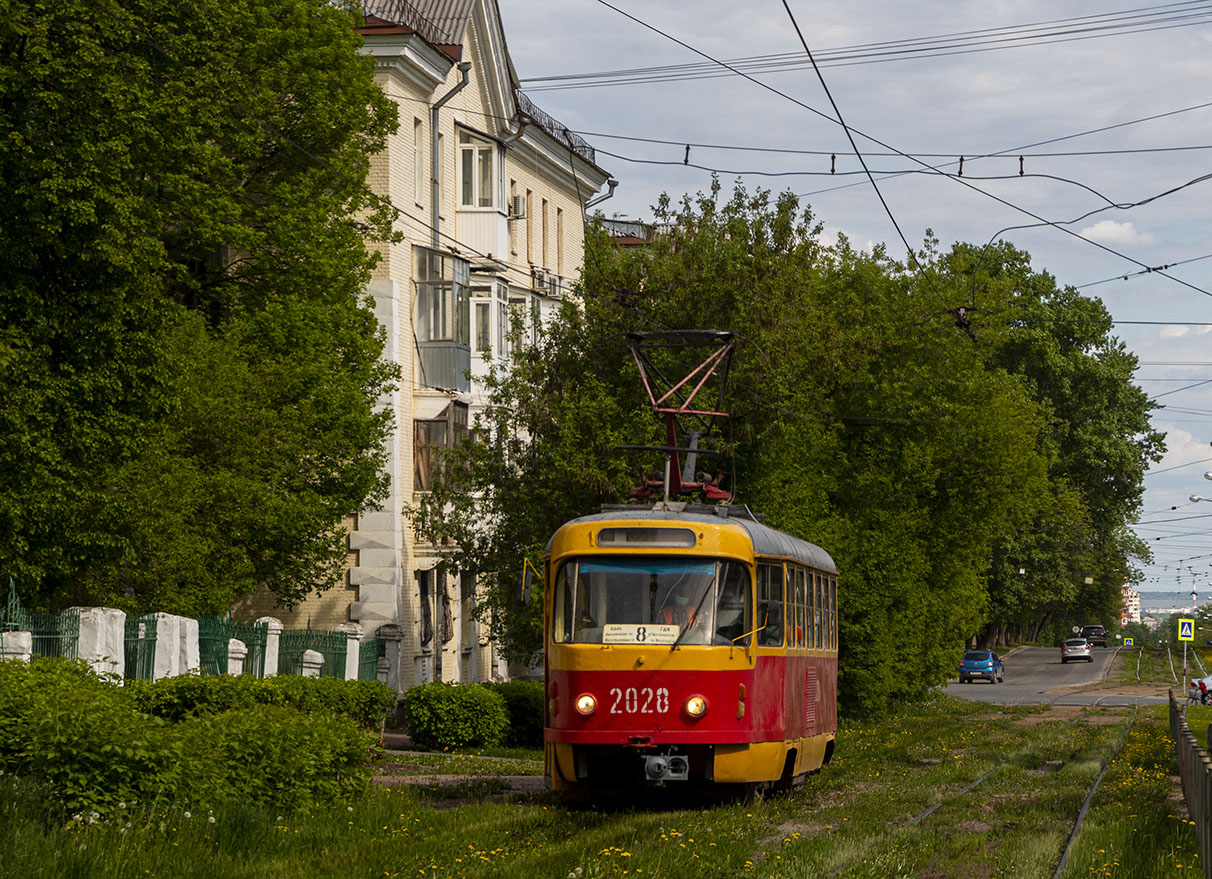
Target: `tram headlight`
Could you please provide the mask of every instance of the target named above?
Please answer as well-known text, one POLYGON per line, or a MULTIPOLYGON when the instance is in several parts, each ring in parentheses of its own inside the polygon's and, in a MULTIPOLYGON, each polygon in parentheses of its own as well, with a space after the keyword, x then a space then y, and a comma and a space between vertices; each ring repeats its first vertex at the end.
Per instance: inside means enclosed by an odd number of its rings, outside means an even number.
POLYGON ((684 703, 684 710, 687 715, 692 718, 699 718, 706 714, 708 709, 708 703, 705 697, 698 695, 693 695, 684 703))
POLYGON ((575 703, 576 710, 583 716, 587 716, 591 715, 596 711, 597 705, 597 699, 591 694, 586 693, 579 696, 575 703))

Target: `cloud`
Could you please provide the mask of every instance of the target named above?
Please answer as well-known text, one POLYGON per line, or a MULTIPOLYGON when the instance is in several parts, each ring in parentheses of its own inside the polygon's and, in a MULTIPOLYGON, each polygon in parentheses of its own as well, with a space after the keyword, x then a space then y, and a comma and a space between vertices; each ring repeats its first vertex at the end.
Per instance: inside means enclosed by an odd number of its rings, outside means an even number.
POLYGON ((1119 223, 1109 220, 1104 220, 1082 230, 1080 234, 1084 237, 1097 242, 1122 245, 1143 244, 1152 244, 1155 238, 1152 234, 1141 234, 1136 231, 1132 222, 1119 223))
POLYGON ((1162 339, 1173 339, 1182 337, 1189 334, 1190 328, 1183 326, 1165 326, 1160 333, 1162 339))

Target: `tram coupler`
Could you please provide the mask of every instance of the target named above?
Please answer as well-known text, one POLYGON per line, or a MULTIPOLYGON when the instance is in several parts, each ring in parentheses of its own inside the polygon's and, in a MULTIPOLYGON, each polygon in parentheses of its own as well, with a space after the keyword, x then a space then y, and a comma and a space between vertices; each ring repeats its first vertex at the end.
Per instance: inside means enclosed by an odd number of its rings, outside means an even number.
POLYGON ((686 781, 689 776, 689 759, 683 755, 674 754, 672 755, 653 755, 645 757, 645 778, 650 781, 686 781))

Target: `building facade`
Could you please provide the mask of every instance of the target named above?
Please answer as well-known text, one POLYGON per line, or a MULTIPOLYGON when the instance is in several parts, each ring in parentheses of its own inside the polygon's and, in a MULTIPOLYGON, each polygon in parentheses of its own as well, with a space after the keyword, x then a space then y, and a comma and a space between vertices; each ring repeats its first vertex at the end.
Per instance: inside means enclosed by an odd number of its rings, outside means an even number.
MULTIPOLYGON (((347 582, 289 611, 273 610, 288 627, 358 623, 369 638, 384 625, 400 627, 401 688, 436 680, 468 682, 503 678, 507 669, 475 617, 480 571, 442 572, 442 549, 416 541, 407 513, 429 486, 436 452, 462 439, 484 401, 481 381, 492 366, 508 368, 513 344, 525 344, 541 322, 554 314, 579 273, 584 254, 584 206, 608 180, 589 145, 537 108, 519 90, 495 0, 365 0, 364 51, 375 58, 378 83, 399 108, 399 128, 372 162, 369 184, 394 207, 400 242, 384 246, 370 291, 386 337, 385 356, 401 368, 397 390, 381 402, 396 416, 387 454, 391 493, 378 510, 366 511, 348 523, 350 556, 347 582)), ((265 610, 251 605, 242 614, 265 610)))

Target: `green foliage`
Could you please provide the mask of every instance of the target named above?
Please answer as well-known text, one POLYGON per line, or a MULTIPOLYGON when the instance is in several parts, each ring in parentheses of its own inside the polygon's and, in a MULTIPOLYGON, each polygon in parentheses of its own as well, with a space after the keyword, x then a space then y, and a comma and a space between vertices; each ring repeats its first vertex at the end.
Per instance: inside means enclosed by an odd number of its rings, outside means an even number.
POLYGON ((261 705, 248 709, 238 709, 184 721, 176 731, 181 754, 186 755, 169 779, 176 801, 197 809, 210 808, 234 801, 299 811, 314 804, 354 798, 365 792, 371 773, 366 765, 369 737, 350 719, 334 715, 306 715, 291 707, 261 705))
POLYGON ((355 12, 324 0, 238 0, 222 4, 178 4, 155 0, 73 0, 52 4, 0 1, 0 245, 0 469, 8 475, 0 506, 0 566, 35 588, 29 607, 93 604, 194 614, 225 611, 235 597, 264 586, 288 603, 335 581, 346 556, 339 524, 383 492, 382 443, 390 413, 376 412, 375 400, 393 379, 364 290, 375 260, 365 242, 391 239, 390 214, 364 187, 369 157, 395 128, 395 109, 373 80, 373 59, 360 54, 355 12))
POLYGON ((736 457, 722 469, 735 500, 766 514, 768 523, 826 548, 840 568, 841 647, 839 693, 845 711, 880 710, 890 668, 912 696, 947 679, 957 650, 972 635, 994 640, 1057 618, 1103 619, 1132 561, 1146 552, 1124 526, 1138 508, 1142 470, 1160 451, 1160 437, 1148 428, 1146 396, 1130 382, 1134 359, 1112 338, 1106 309, 1030 267, 1029 256, 1007 244, 942 252, 931 238, 906 267, 879 246, 867 254, 846 242, 822 246, 814 218, 793 196, 737 190, 724 199, 717 184, 711 192, 656 206, 657 237, 645 248, 617 248, 601 230, 589 232, 579 303, 570 304, 507 376, 495 376, 480 441, 448 454, 441 478, 416 513, 418 532, 433 543, 456 544, 455 567, 501 572, 485 616, 513 658, 533 658, 541 650, 539 601, 520 609, 514 598, 523 556, 537 562, 548 537, 564 521, 620 499, 660 462, 617 450, 618 445, 660 441, 625 343, 625 333, 655 329, 725 329, 743 340, 728 377, 732 426, 704 443, 736 457))
POLYGON ((441 683, 432 683, 413 687, 406 691, 403 708, 404 719, 410 736, 416 744, 432 749, 450 750, 468 747, 492 746, 502 742, 509 724, 509 715, 502 695, 480 685, 456 685, 441 683))
POLYGON ((178 722, 188 718, 265 705, 287 706, 305 714, 331 714, 346 717, 365 729, 376 730, 380 728, 388 712, 395 708, 396 694, 379 681, 353 681, 285 675, 262 679, 251 677, 182 675, 153 682, 127 681, 126 694, 140 710, 172 722, 178 722))
POLYGON ((508 728, 503 744, 521 746, 542 747, 544 743, 545 689, 543 682, 518 680, 499 683, 481 684, 503 698, 508 716, 508 728))
POLYGON ((382 700, 363 687, 311 696, 310 713, 291 706, 301 690, 262 688, 264 695, 279 695, 283 704, 269 705, 250 697, 260 688, 211 684, 218 678, 182 678, 175 687, 157 694, 147 687, 124 688, 98 678, 82 661, 36 660, 32 665, 8 660, 0 663, 0 771, 36 779, 46 785, 48 803, 62 815, 115 814, 124 804, 183 801, 203 809, 238 800, 292 810, 360 794, 369 780, 366 760, 371 739, 354 718, 334 713, 325 706, 342 704, 346 711, 369 718, 369 701, 382 700), (175 724, 141 710, 151 704, 184 720, 175 724))

